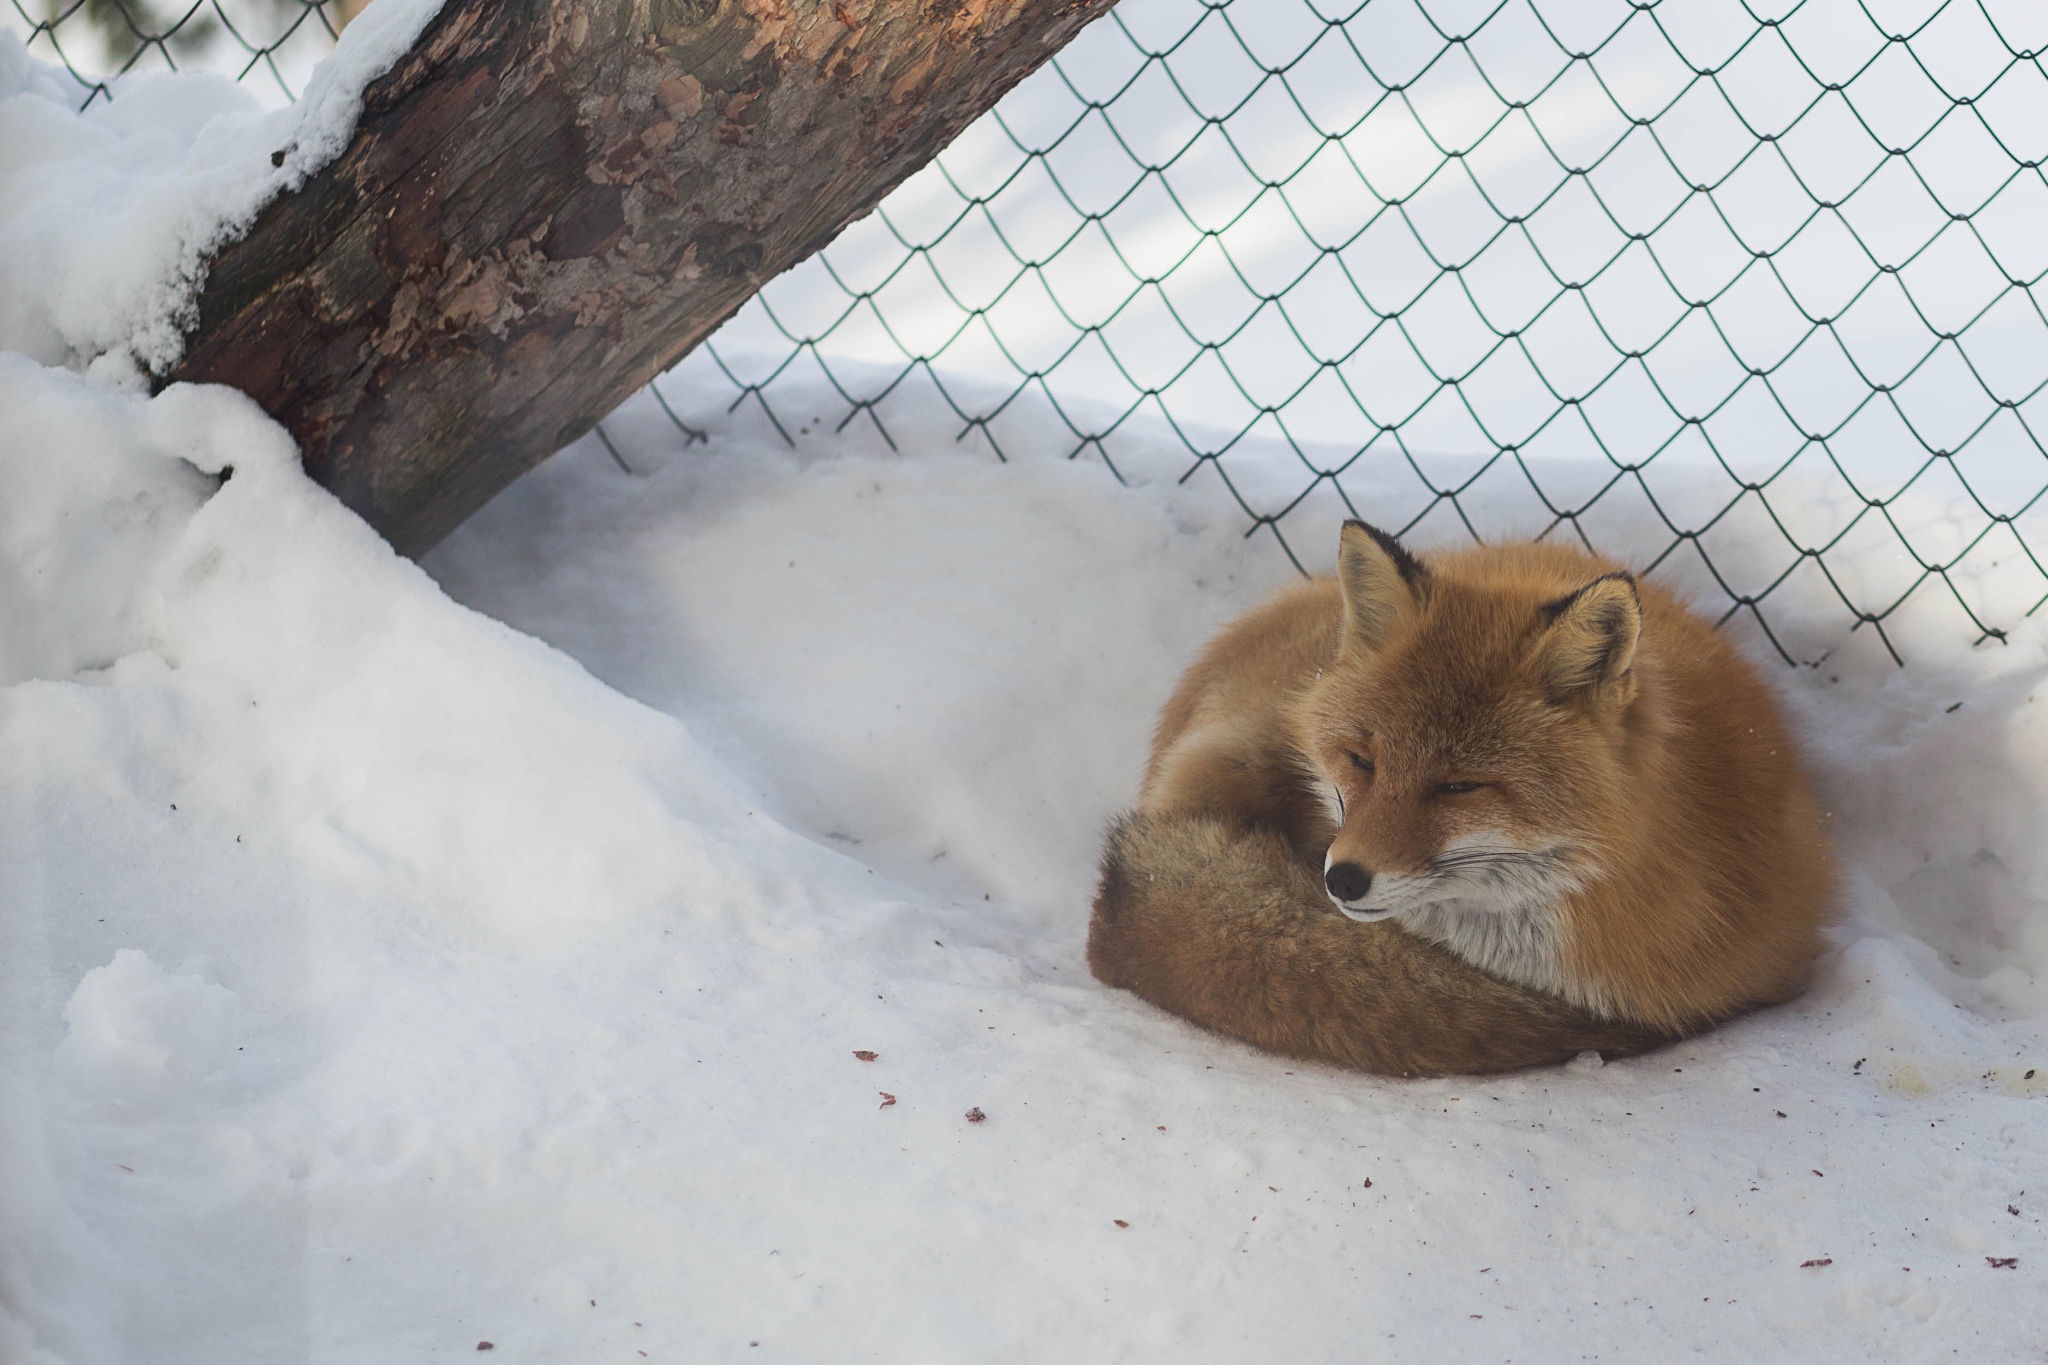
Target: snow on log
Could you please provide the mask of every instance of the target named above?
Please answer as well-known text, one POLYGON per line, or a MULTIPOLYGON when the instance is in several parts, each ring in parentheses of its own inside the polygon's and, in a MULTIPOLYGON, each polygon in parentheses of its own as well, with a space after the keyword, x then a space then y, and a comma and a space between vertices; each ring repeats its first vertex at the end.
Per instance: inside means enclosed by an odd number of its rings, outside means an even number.
POLYGON ((1114 1, 1110 0, 450 0, 410 52, 368 89, 354 137, 339 159, 263 211, 248 235, 216 254, 183 359, 166 379, 228 383, 250 394, 298 438, 307 470, 409 555, 423 552, 519 474, 567 443, 692 348, 773 276, 822 247, 1114 1))

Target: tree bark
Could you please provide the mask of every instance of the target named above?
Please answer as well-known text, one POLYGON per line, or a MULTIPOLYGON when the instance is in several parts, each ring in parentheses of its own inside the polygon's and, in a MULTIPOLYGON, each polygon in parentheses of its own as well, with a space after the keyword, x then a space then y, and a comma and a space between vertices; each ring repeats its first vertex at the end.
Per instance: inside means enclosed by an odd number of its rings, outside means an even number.
POLYGON ((576 437, 697 344, 773 276, 827 244, 1114 0, 450 0, 410 53, 368 89, 353 142, 333 164, 264 210, 248 235, 214 258, 184 359, 166 379, 228 383, 250 394, 298 438, 307 470, 408 554, 420 554, 518 475, 576 437))

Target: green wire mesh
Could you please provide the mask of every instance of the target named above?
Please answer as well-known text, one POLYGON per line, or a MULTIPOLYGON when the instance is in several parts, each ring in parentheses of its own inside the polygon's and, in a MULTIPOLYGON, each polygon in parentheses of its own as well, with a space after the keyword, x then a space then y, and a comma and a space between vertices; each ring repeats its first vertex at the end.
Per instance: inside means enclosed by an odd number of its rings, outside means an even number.
POLYGON ((7 0, 0 11, 34 56, 63 66, 81 84, 85 106, 112 97, 111 78, 153 70, 201 69, 223 71, 241 81, 259 81, 265 93, 287 100, 295 97, 311 65, 332 48, 340 30, 368 0, 7 0))
POLYGON ((1767 6, 1724 0, 1362 0, 1125 0, 831 247, 778 279, 663 383, 696 395, 723 386, 789 436, 822 378, 844 407, 827 422, 866 422, 893 444, 891 411, 928 385, 959 419, 956 434, 1005 456, 1058 435, 1059 453, 1227 487, 1247 525, 1305 570, 1327 560, 1336 518, 1356 515, 1428 541, 1513 533, 1571 537, 1677 580, 1757 626, 1789 661, 1867 625, 1891 652, 1907 603, 1943 605, 1982 643, 2048 602, 2041 519, 2048 482, 2048 323, 2038 296, 2048 264, 2048 7, 2031 0, 1812 0, 1767 6))

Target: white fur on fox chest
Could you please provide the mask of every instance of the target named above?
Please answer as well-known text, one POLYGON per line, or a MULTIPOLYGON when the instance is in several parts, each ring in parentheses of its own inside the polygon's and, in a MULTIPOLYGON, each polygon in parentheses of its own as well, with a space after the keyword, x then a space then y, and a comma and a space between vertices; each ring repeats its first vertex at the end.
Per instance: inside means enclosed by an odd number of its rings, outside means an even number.
POLYGON ((1488 973, 1553 994, 1574 998, 1577 993, 1564 970, 1564 950, 1561 906, 1554 902, 1480 906, 1461 901, 1440 901, 1397 913, 1392 918, 1410 932, 1438 943, 1488 973))

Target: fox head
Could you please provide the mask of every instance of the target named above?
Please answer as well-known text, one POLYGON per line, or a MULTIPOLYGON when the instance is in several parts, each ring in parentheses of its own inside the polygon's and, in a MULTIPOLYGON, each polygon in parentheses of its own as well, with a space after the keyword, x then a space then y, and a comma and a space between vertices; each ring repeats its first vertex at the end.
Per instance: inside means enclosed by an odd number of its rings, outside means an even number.
POLYGON ((1480 961, 1555 949, 1557 904, 1599 872, 1599 830, 1626 816, 1631 709, 1638 693, 1637 649, 1643 616, 1634 578, 1618 571, 1561 587, 1559 573, 1584 575, 1584 560, 1560 550, 1557 560, 1463 555, 1436 573, 1382 531, 1353 520, 1342 529, 1338 574, 1344 620, 1338 654, 1293 708, 1298 741, 1315 778, 1331 792, 1339 827, 1325 861, 1327 893, 1343 912, 1360 921, 1395 917, 1480 961))

